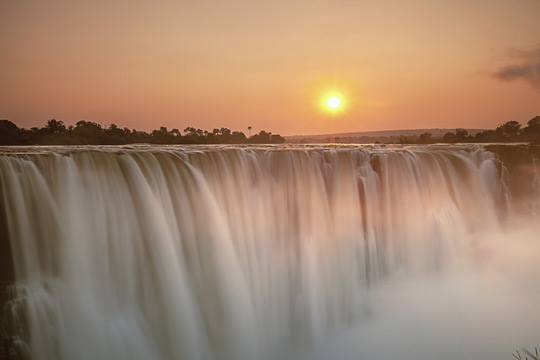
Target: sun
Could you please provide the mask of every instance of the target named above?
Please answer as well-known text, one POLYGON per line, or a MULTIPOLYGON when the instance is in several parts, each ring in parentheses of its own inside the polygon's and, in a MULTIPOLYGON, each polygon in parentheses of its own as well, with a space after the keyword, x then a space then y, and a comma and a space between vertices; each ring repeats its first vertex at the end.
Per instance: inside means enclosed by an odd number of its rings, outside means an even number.
POLYGON ((351 108, 352 103, 349 89, 343 86, 330 86, 322 84, 313 98, 313 103, 321 115, 331 119, 336 119, 342 117, 342 115, 346 115, 351 108))
POLYGON ((326 104, 329 109, 335 110, 338 109, 341 105, 341 101, 339 97, 335 96, 331 96, 327 99, 326 104))

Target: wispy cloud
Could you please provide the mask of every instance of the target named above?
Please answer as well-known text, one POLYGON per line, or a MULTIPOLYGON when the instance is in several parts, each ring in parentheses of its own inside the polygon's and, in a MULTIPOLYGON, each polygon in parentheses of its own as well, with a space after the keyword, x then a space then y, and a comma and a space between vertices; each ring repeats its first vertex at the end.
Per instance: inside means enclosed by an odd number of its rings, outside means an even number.
POLYGON ((502 81, 509 81, 524 80, 530 83, 535 89, 540 90, 540 45, 538 45, 532 49, 527 50, 519 49, 512 49, 508 52, 512 60, 510 64, 502 67, 493 74, 496 78, 502 81))

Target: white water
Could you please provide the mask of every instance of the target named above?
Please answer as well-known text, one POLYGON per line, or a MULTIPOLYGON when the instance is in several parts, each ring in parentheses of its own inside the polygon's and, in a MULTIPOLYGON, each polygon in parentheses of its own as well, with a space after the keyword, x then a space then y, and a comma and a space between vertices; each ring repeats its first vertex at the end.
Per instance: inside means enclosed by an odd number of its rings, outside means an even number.
POLYGON ((303 148, 267 147, 138 147, 117 148, 42 148, 5 151, 0 158, 0 177, 16 271, 18 293, 27 319, 25 338, 32 359, 238 359, 442 359, 473 358, 477 359, 508 358, 515 347, 534 346, 534 334, 540 339, 540 320, 535 305, 540 297, 533 277, 527 297, 522 286, 540 266, 528 264, 533 258, 522 259, 530 268, 522 271, 521 254, 540 254, 535 237, 538 216, 525 214, 515 231, 507 222, 513 218, 511 200, 493 155, 479 148, 400 148, 312 147, 303 148), (516 315, 525 318, 518 326, 511 321, 516 315), (501 289, 495 279, 500 279, 511 287, 501 289))

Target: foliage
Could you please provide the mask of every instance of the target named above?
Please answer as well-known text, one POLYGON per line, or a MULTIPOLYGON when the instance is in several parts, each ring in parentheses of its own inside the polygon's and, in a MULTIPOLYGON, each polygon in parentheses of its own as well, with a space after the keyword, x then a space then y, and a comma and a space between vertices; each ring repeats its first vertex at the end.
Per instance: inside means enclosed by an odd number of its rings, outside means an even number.
POLYGON ((516 121, 509 121, 499 126, 494 130, 488 130, 478 133, 474 136, 470 135, 463 129, 457 129, 455 133, 448 133, 443 136, 442 141, 448 143, 454 143, 458 142, 469 143, 512 142, 529 142, 537 144, 540 144, 540 116, 536 116, 534 119, 529 120, 526 127, 522 128, 520 123, 516 121))
POLYGON ((529 356, 531 359, 532 360, 540 360, 537 348, 535 346, 535 352, 534 354, 526 349, 522 349, 522 350, 527 356, 523 359, 519 351, 517 350, 516 349, 516 354, 512 354, 513 357, 518 360, 529 360, 529 356))
POLYGON ((459 128, 454 132, 448 132, 441 138, 433 138, 431 133, 426 132, 418 136, 408 137, 403 136, 399 138, 399 143, 404 144, 424 144, 441 142, 446 143, 485 143, 516 142, 527 142, 535 144, 540 144, 540 116, 536 116, 527 122, 527 126, 523 128, 519 122, 515 121, 509 121, 499 126, 493 130, 488 130, 480 132, 473 136, 468 133, 465 129, 459 128))
POLYGON ((97 145, 114 145, 138 143, 169 144, 256 144, 279 143, 286 142, 283 137, 262 130, 257 134, 247 138, 243 132, 233 131, 227 128, 215 129, 211 132, 191 127, 184 128, 184 135, 177 129, 168 130, 167 127, 162 127, 149 133, 127 128, 119 128, 115 123, 105 128, 97 123, 83 120, 79 121, 73 126, 66 126, 64 122, 51 118, 44 127, 40 128, 35 127, 30 130, 18 127, 12 122, 8 120, 0 120, 0 145, 84 145, 88 144, 97 145))

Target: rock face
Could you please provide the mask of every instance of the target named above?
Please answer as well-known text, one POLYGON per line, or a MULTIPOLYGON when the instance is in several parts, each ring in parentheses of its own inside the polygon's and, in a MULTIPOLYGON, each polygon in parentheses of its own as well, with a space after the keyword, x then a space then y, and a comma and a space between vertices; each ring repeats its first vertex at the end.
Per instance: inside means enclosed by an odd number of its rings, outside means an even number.
POLYGON ((507 183, 512 195, 513 203, 518 207, 522 207, 526 210, 537 206, 540 201, 540 145, 508 145, 486 145, 485 149, 496 154, 497 158, 500 160, 507 170, 507 183))
POLYGON ((5 208, 2 194, 0 194, 0 359, 20 359, 14 346, 14 341, 12 335, 15 333, 12 328, 12 320, 10 312, 10 307, 7 301, 11 299, 9 292, 10 287, 15 281, 13 260, 10 243, 7 230, 7 225, 5 208))
POLYGON ((12 254, 7 230, 6 215, 2 196, 0 193, 0 304, 4 304, 7 299, 6 286, 14 282, 14 270, 12 254))
POLYGON ((513 170, 515 167, 532 163, 534 160, 539 161, 540 157, 540 145, 526 145, 498 144, 496 145, 488 145, 484 146, 485 149, 496 154, 499 158, 509 170, 513 170))

